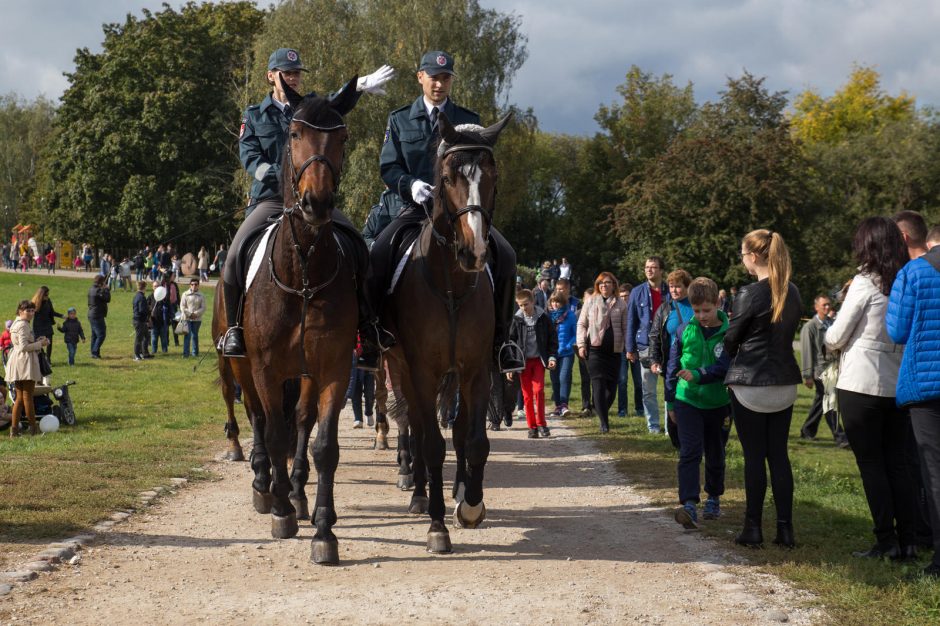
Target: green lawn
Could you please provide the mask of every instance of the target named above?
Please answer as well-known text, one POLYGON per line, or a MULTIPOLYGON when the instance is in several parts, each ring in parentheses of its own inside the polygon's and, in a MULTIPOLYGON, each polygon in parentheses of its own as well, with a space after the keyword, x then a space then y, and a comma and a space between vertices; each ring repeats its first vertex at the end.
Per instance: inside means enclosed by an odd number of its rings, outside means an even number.
MULTIPOLYGON (((744 519, 743 456, 736 434, 732 432, 727 451, 726 493, 722 500, 722 519, 699 523, 703 533, 714 538, 727 550, 736 552, 762 568, 817 594, 834 624, 847 625, 940 624, 940 583, 921 579, 911 582, 906 577, 920 570, 928 561, 926 553, 919 563, 905 566, 852 558, 852 550, 866 549, 874 542, 871 520, 853 453, 835 447, 826 424, 822 424, 816 441, 799 440, 799 432, 812 400, 812 392, 801 386, 791 428, 790 452, 795 482, 794 523, 798 548, 784 551, 770 543, 775 531, 775 514, 769 487, 764 517, 765 550, 739 548, 732 542, 744 519)), ((579 434, 593 439, 616 460, 618 468, 636 488, 662 507, 669 517, 677 503, 676 454, 666 436, 647 434, 645 418, 617 418, 615 403, 609 435, 599 435, 596 419, 576 418, 571 419, 579 434)), ((579 408, 581 404, 577 366, 570 405, 579 408)), ((632 384, 628 395, 632 414, 632 384)))
MULTIPOLYGON (((113 292, 107 320, 108 330, 100 361, 90 359, 89 343, 80 344, 75 367, 69 367, 62 334, 57 333, 53 350, 53 384, 73 379, 78 384, 70 388, 79 425, 72 427, 63 426, 57 433, 35 437, 26 436, 10 441, 7 431, 0 432, 0 565, 9 545, 45 538, 61 538, 87 527, 117 508, 132 506, 139 492, 160 484, 168 485, 172 476, 200 477, 199 466, 223 446, 224 407, 214 383, 217 375, 207 319, 200 333, 203 353, 208 347, 210 355, 193 371, 198 359, 183 359, 181 346, 175 349, 170 338, 170 352, 144 362, 133 362, 131 311, 132 292, 113 292)), ((0 273, 0 321, 14 317, 17 301, 31 297, 40 285, 47 285, 56 310, 64 313, 68 306, 75 306, 90 343, 90 330, 86 316, 88 290, 92 279, 55 278, 40 272, 24 274, 0 273)), ((212 289, 205 291, 211 311, 212 289)))

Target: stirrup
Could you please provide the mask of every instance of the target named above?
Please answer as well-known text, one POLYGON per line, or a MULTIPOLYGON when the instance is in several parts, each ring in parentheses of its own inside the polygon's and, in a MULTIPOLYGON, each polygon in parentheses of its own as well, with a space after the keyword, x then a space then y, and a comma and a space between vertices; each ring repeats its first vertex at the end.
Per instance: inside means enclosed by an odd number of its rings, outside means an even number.
POLYGON ((246 356, 243 342, 241 346, 242 354, 226 354, 226 346, 231 335, 238 331, 243 331, 242 326, 233 326, 228 328, 219 341, 216 347, 217 351, 225 358, 243 358, 246 356))
POLYGON ((501 345, 497 351, 497 366, 502 374, 523 372, 525 368, 525 355, 521 348, 515 343, 511 341, 506 341, 501 345))

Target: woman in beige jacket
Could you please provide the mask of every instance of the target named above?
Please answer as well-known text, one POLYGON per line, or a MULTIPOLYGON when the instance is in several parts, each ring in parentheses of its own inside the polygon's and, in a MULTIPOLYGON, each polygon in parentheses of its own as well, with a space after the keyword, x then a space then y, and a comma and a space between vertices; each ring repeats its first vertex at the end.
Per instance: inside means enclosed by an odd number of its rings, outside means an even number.
POLYGON ((600 272, 594 283, 594 295, 584 303, 577 323, 577 343, 579 357, 586 359, 590 375, 595 411, 599 418, 601 433, 609 431, 608 415, 616 390, 620 367, 621 355, 624 349, 627 329, 627 305, 619 296, 618 280, 609 272, 600 272))
POLYGON ((38 434, 33 397, 36 382, 42 378, 39 365, 39 351, 48 345, 49 341, 47 337, 34 338, 31 323, 36 311, 36 305, 31 300, 22 300, 17 307, 17 317, 10 329, 13 347, 6 366, 6 379, 14 385, 16 396, 13 407, 10 437, 19 437, 19 421, 24 410, 29 421, 31 434, 38 434))

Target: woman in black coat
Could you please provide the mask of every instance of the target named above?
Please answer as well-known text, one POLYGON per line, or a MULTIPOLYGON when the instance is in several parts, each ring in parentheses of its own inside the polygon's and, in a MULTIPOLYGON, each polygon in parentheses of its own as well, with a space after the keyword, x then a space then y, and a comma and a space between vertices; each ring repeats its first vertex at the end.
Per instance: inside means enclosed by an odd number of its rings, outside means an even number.
POLYGON ((41 286, 33 296, 32 301, 36 308, 36 312, 33 321, 33 334, 37 340, 41 337, 46 337, 50 340, 46 347, 46 353, 51 362, 52 346, 52 341, 54 334, 55 322, 55 318, 63 318, 64 316, 54 310, 53 304, 49 296, 49 288, 46 286, 41 286))

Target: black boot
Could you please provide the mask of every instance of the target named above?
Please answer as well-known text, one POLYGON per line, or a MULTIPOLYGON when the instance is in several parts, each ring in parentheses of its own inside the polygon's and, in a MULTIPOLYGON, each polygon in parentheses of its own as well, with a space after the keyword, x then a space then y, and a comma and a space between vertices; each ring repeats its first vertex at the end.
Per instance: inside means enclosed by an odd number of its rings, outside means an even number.
POLYGON ((772 543, 788 548, 795 548, 795 540, 792 522, 777 520, 777 534, 772 543))
POLYGON ((749 547, 762 547, 763 541, 762 530, 760 520, 755 520, 746 516, 743 530, 735 539, 735 543, 749 547))
POLYGON ((228 328, 221 341, 221 352, 224 357, 237 358, 245 358, 245 350, 243 332, 241 325, 241 309, 243 302, 243 289, 238 285, 233 285, 223 280, 223 288, 228 328))
POLYGON ((492 228, 489 248, 493 272, 495 320, 494 335, 494 349, 497 366, 499 373, 522 372, 525 368, 525 354, 518 345, 509 340, 509 331, 513 315, 516 309, 515 297, 516 263, 515 252, 498 231, 492 228))
POLYGON ((363 288, 364 280, 357 280, 357 295, 359 306, 359 336, 363 350, 357 360, 357 368, 366 371, 379 371, 381 353, 395 345, 396 341, 394 335, 382 327, 375 315, 363 288))

